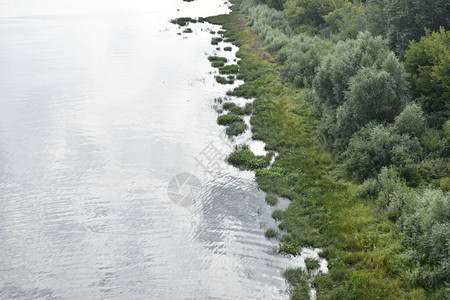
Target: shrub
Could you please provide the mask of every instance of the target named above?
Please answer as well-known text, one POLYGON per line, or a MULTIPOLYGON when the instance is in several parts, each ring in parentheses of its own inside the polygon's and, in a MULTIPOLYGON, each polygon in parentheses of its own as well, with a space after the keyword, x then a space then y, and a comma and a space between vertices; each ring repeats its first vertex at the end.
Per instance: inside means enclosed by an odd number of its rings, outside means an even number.
POLYGON ((347 171, 361 181, 368 177, 374 177, 382 167, 392 165, 402 165, 408 162, 418 162, 422 156, 422 148, 417 138, 412 138, 408 135, 399 135, 393 132, 392 128, 387 128, 382 125, 368 125, 352 137, 346 150, 343 155, 344 161, 344 166, 347 171))
POLYGON ((377 181, 377 180, 369 178, 369 179, 365 180, 362 184, 358 186, 355 193, 355 197, 361 199, 375 199, 378 197, 379 189, 379 185, 377 181))
POLYGON ((366 67, 374 67, 378 69, 381 67, 381 63, 387 58, 389 51, 386 43, 379 37, 373 37, 367 32, 361 32, 356 40, 349 39, 345 41, 341 41, 331 48, 327 55, 322 60, 316 76, 314 80, 314 86, 321 102, 327 106, 340 106, 344 101, 345 91, 349 89, 350 78, 356 75, 359 69, 366 67))
POLYGON ((232 51, 232 47, 230 46, 226 46, 228 47, 224 47, 223 50, 226 51, 232 51))
POLYGON ((408 134, 412 136, 419 137, 424 133, 426 126, 426 122, 425 118, 421 109, 417 104, 413 103, 414 104, 407 105, 399 115, 395 119, 394 127, 397 133, 402 134, 408 134))
POLYGON ((409 201, 405 206, 400 220, 400 224, 405 244, 411 249, 404 256, 410 267, 411 271, 410 276, 414 283, 421 286, 430 287, 436 287, 443 286, 450 276, 450 240, 449 236, 450 220, 450 193, 445 194, 440 190, 426 190, 425 192, 418 194, 409 201))
POLYGON ((299 87, 311 85, 321 61, 322 58, 326 53, 329 47, 329 42, 322 40, 316 36, 314 37, 310 37, 304 34, 299 34, 292 37, 282 49, 277 53, 277 58, 283 65, 283 79, 293 83, 299 87))

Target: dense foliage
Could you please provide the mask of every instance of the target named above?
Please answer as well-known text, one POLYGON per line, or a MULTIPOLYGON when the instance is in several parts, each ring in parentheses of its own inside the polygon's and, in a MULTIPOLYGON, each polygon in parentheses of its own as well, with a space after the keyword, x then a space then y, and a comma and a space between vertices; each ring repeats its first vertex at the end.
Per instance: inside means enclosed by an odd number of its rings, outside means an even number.
MULTIPOLYGON (((449 292, 448 282, 450 278, 450 176, 450 116, 450 2, 437 0, 430 3, 413 0, 320 1, 308 0, 242 0, 240 6, 258 40, 251 43, 248 51, 264 61, 272 58, 262 55, 265 49, 272 54, 273 60, 281 66, 279 75, 287 86, 293 86, 288 95, 281 96, 281 88, 267 79, 268 66, 264 63, 240 64, 241 76, 247 83, 233 91, 234 95, 258 98, 251 124, 255 137, 264 139, 270 149, 277 149, 284 160, 272 169, 256 170, 258 182, 264 190, 294 199, 300 194, 303 199, 293 203, 285 213, 277 212, 276 217, 281 221, 280 229, 288 229, 288 234, 281 237, 282 242, 296 241, 316 246, 326 244, 316 234, 315 230, 326 232, 331 225, 324 221, 332 212, 317 206, 326 196, 337 200, 345 188, 318 184, 319 175, 311 169, 310 153, 305 155, 310 146, 294 141, 306 131, 311 132, 317 137, 314 142, 319 142, 332 152, 338 169, 327 175, 326 181, 339 182, 346 179, 359 185, 349 198, 365 200, 365 206, 354 204, 359 210, 374 209, 377 213, 372 225, 376 227, 376 238, 369 229, 357 228, 351 237, 364 236, 364 240, 339 241, 326 249, 326 257, 337 258, 339 243, 346 244, 347 254, 338 257, 328 276, 318 277, 314 284, 319 288, 318 299, 360 299, 377 294, 387 296, 376 287, 380 279, 347 270, 359 262, 359 268, 382 268, 385 276, 398 276, 406 268, 408 281, 415 289, 407 297, 445 299, 449 292), (270 97, 279 97, 285 108, 298 99, 298 94, 307 95, 308 104, 317 118, 313 126, 296 131, 288 121, 290 117, 271 102, 270 97), (400 241, 401 246, 384 244, 377 239, 380 233, 400 241), (295 159, 303 163, 298 170, 290 169, 295 159), (290 189, 274 188, 273 181, 290 189), (261 130, 271 123, 273 132, 261 130), (311 224, 321 224, 319 229, 310 229, 311 224), (302 218, 294 218, 308 213, 307 222, 302 218), (382 265, 370 265, 380 259, 382 265), (330 291, 321 293, 320 289, 330 291), (252 65, 258 65, 259 71, 252 65)), ((254 157, 247 149, 239 149, 227 159, 233 164, 243 169, 260 169, 263 165, 263 158, 254 157)), ((291 111, 303 120, 309 112, 303 104, 291 111)), ((294 298, 304 286, 303 281, 293 293, 294 298)))

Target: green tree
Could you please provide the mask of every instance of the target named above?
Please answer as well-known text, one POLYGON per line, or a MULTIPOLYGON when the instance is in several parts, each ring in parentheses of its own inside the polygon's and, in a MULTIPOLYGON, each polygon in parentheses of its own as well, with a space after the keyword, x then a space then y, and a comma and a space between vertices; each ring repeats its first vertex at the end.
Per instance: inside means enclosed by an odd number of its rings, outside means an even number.
POLYGON ((314 86, 319 97, 321 103, 327 106, 337 107, 343 103, 345 99, 345 92, 349 89, 350 80, 362 67, 372 67, 379 69, 389 54, 389 50, 385 41, 380 37, 374 37, 368 32, 360 32, 356 40, 351 39, 339 42, 333 47, 323 59, 314 80, 314 86))
POLYGON ((419 40, 425 33, 424 28, 428 28, 432 30, 439 30, 440 25, 446 28, 450 28, 450 2, 447 0, 434 0, 430 1, 416 0, 392 0, 386 2, 385 13, 387 22, 389 27, 388 34, 391 46, 397 54, 402 54, 408 47, 410 40, 419 40))
POLYGON ((422 110, 417 104, 413 103, 406 106, 402 112, 395 118, 394 127, 397 133, 402 134, 408 134, 411 136, 420 138, 425 131, 426 127, 426 121, 422 110))
POLYGON ((293 26, 305 25, 313 27, 317 27, 325 23, 324 17, 341 5, 343 2, 336 0, 289 0, 284 5, 285 9, 285 13, 287 17, 293 26))
POLYGON ((419 42, 411 41, 410 48, 405 54, 405 68, 411 75, 411 79, 413 90, 416 96, 424 96, 423 107, 427 113, 436 114, 440 115, 439 127, 445 121, 445 117, 449 117, 450 105, 450 32, 441 27, 439 31, 433 32, 427 31, 426 36, 422 37, 419 42))

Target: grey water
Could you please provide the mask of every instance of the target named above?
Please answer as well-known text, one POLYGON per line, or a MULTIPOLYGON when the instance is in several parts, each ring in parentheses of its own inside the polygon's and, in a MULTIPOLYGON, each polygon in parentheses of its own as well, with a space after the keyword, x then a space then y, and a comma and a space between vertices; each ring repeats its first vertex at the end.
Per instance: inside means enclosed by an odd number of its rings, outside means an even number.
POLYGON ((288 286, 282 276, 283 270, 295 263, 294 259, 276 253, 276 241, 264 238, 265 229, 277 226, 270 216, 272 209, 265 204, 263 191, 258 190, 252 173, 239 171, 225 163, 225 156, 232 151, 233 143, 224 136, 224 128, 216 124, 215 98, 223 97, 230 86, 217 85, 207 56, 216 54, 232 56, 236 52, 225 53, 210 44, 212 34, 208 31, 220 29, 209 24, 192 24, 193 33, 187 34, 168 20, 181 16, 202 17, 229 12, 228 4, 218 0, 199 0, 188 3, 181 0, 159 1, 137 0, 0 0, 0 299, 286 299, 288 286))

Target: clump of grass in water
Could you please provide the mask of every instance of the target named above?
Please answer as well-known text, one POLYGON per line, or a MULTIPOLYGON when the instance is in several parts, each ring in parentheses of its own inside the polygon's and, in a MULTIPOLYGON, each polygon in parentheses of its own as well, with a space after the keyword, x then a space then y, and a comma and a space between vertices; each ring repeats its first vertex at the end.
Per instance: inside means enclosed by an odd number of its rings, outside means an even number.
POLYGON ((216 76, 215 78, 218 83, 223 84, 233 84, 234 82, 234 77, 229 78, 231 77, 226 78, 222 76, 216 76))
POLYGON ((190 28, 186 28, 183 32, 184 33, 191 33, 194 31, 190 28))
POLYGON ((219 41, 220 42, 224 40, 222 38, 214 37, 213 39, 212 37, 211 44, 212 45, 218 45, 219 41))
POLYGON ((180 26, 185 26, 190 23, 197 23, 197 20, 194 19, 189 17, 180 17, 182 18, 173 19, 169 21, 174 24, 178 24, 180 26))
POLYGON ((317 269, 319 267, 320 263, 318 260, 311 258, 306 258, 305 260, 305 264, 308 271, 311 271, 317 269))
POLYGON ((249 149, 247 145, 241 145, 233 152, 227 157, 227 161, 234 166, 240 169, 245 170, 254 170, 264 168, 268 166, 273 153, 269 153, 265 156, 257 156, 249 149))
POLYGON ((212 66, 216 68, 220 68, 224 66, 227 61, 227 58, 223 57, 215 56, 209 56, 208 59, 211 62, 212 66))
POLYGON ((219 125, 224 125, 226 126, 231 124, 235 122, 238 122, 242 120, 242 118, 237 115, 229 113, 230 114, 227 114, 219 116, 217 121, 219 125))
POLYGON ((222 74, 237 74, 239 71, 239 66, 237 65, 229 65, 219 68, 219 73, 222 74))
POLYGON ((243 120, 241 118, 241 121, 234 122, 229 125, 226 130, 226 134, 230 137, 233 136, 237 136, 243 133, 244 133, 247 128, 247 126, 243 120))
POLYGON ((272 228, 268 229, 265 233, 265 237, 270 239, 271 238, 275 238, 278 234, 277 230, 276 230, 272 228))
POLYGON ((278 197, 274 194, 270 193, 266 195, 265 199, 267 204, 271 206, 276 206, 278 203, 278 197))
POLYGON ((232 47, 231 46, 227 46, 226 48, 225 46, 223 50, 226 51, 232 51, 232 47))
POLYGON ((299 269, 288 269, 284 271, 283 275, 290 284, 296 288, 292 291, 291 298, 292 299, 310 299, 310 287, 309 287, 307 275, 305 273, 302 269, 298 268, 299 269))
POLYGON ((301 249, 301 247, 297 244, 292 241, 280 241, 278 245, 278 252, 281 253, 294 255, 298 255, 300 253, 301 249))

